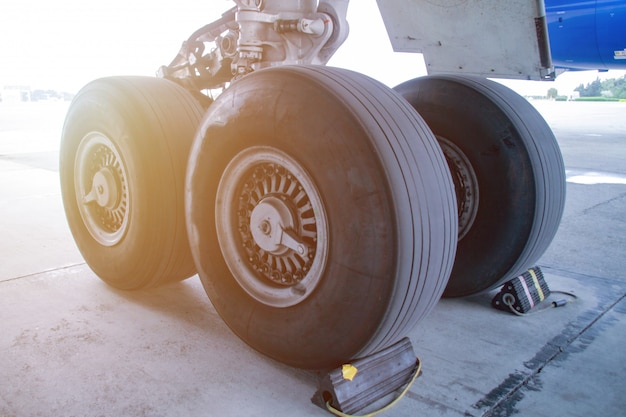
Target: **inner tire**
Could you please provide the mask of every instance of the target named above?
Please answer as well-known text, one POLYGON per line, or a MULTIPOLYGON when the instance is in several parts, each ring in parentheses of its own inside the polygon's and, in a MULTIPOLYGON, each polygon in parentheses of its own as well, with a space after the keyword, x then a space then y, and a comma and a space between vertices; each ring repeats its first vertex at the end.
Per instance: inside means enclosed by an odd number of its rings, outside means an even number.
POLYGON ((562 216, 565 200, 565 171, 559 147, 551 130, 543 118, 528 101, 503 85, 483 78, 463 76, 429 76, 408 81, 394 88, 420 113, 439 140, 445 153, 455 181, 459 210, 459 230, 463 231, 458 246, 454 267, 444 296, 466 296, 492 289, 532 267, 546 250, 556 233, 562 216))
POLYGON ((273 358, 293 366, 311 369, 329 368, 383 348, 400 339, 434 307, 444 289, 453 261, 457 233, 454 191, 447 165, 435 138, 419 115, 399 96, 385 86, 362 75, 339 69, 305 66, 272 68, 255 72, 231 85, 209 108, 193 146, 188 169, 186 201, 191 248, 203 284, 215 308, 231 329, 252 347, 273 358), (275 230, 281 226, 290 241, 280 246, 275 230), (300 243, 306 256, 297 255, 300 243))
POLYGON ((98 276, 112 286, 122 289, 140 289, 186 278, 196 273, 188 244, 184 214, 184 181, 189 150, 196 130, 203 113, 202 106, 185 90, 168 80, 145 77, 112 77, 93 81, 79 92, 69 108, 63 129, 60 154, 60 169, 62 196, 68 222, 77 245, 87 263, 98 276))

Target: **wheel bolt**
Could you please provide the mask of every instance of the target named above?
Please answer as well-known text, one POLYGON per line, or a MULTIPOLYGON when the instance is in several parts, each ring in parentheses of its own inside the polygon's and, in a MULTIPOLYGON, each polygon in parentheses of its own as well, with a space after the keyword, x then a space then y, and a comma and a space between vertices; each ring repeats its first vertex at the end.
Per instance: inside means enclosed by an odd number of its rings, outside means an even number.
POLYGON ((262 222, 261 223, 259 227, 262 233, 266 235, 269 235, 271 231, 271 226, 269 222, 269 221, 266 220, 262 222))

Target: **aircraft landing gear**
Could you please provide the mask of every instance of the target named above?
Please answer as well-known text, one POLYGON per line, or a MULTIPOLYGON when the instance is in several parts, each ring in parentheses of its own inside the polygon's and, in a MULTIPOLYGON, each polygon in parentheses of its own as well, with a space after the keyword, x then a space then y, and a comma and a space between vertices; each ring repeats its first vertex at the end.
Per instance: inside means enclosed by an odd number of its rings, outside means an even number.
POLYGON ((563 164, 554 137, 543 119, 524 99, 498 84, 472 77, 438 76, 414 80, 396 87, 407 100, 378 82, 351 71, 322 67, 347 36, 347 1, 272 1, 240 1, 219 19, 192 33, 170 65, 160 69, 162 78, 118 77, 94 81, 81 90, 70 107, 63 133, 60 164, 63 200, 70 228, 87 263, 105 282, 122 289, 139 289, 189 277, 197 269, 204 287, 218 313, 238 336, 260 352, 293 366, 312 369, 333 368, 351 358, 367 356, 394 344, 433 308, 442 294, 460 297, 489 289, 531 267, 553 238, 562 214, 565 194, 563 164), (202 95, 206 89, 225 89, 215 101, 202 95))

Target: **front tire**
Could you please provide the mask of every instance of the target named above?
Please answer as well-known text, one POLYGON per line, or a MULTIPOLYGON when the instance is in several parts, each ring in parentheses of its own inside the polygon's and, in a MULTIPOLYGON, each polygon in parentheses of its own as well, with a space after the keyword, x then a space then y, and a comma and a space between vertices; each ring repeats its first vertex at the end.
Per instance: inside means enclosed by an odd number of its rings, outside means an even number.
POLYGON ((213 104, 202 122, 189 162, 186 196, 190 242, 200 278, 216 310, 236 334, 260 352, 293 366, 314 369, 334 367, 344 361, 376 351, 398 340, 433 308, 444 289, 453 259, 457 232, 453 185, 443 156, 429 129, 413 109, 391 90, 362 75, 343 70, 320 67, 283 67, 257 71, 234 83, 213 104))
POLYGON ((202 107, 187 91, 169 81, 145 77, 111 77, 94 81, 86 86, 77 94, 68 111, 61 140, 60 167, 62 196, 68 222, 77 245, 87 263, 98 276, 112 286, 122 289, 140 289, 186 278, 194 274, 195 270, 189 249, 184 217, 184 180, 189 149, 203 112, 202 107))

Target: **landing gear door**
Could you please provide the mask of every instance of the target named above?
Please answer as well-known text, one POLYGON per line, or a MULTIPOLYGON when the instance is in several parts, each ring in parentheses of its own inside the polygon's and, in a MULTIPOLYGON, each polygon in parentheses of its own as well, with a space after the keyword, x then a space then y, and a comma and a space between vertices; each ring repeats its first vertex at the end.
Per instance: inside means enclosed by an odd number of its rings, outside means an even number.
POLYGON ((554 79, 545 14, 544 0, 426 0, 377 0, 394 51, 423 53, 428 73, 455 73, 474 74, 489 77, 537 80, 554 79))

